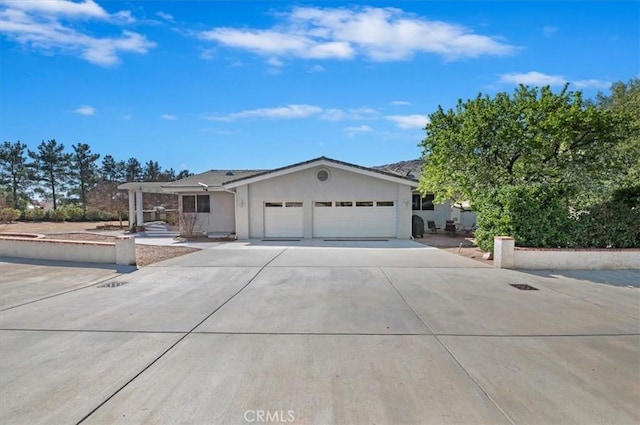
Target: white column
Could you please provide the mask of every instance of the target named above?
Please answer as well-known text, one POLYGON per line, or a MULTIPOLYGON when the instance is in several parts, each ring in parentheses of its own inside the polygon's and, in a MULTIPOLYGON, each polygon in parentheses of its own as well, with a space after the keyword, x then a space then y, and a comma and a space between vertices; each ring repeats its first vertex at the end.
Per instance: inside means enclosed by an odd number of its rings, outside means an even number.
POLYGON ((133 224, 134 220, 135 212, 135 192, 131 190, 128 191, 129 209, 129 220, 128 218, 129 224, 129 228, 131 228, 133 224))
POLYGON ((143 195, 142 190, 138 190, 136 193, 136 219, 137 227, 139 228, 143 226, 144 225, 143 216, 143 195))

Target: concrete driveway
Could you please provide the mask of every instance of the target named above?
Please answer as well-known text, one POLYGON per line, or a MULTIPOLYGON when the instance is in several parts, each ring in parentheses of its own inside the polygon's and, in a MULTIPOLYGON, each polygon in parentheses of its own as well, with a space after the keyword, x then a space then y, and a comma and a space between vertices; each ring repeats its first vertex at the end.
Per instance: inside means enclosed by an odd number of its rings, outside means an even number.
MULTIPOLYGON (((129 273, 103 268, 24 264, 14 261, 0 262, 0 423, 140 423, 231 424, 254 423, 420 424, 431 423, 471 424, 608 423, 640 423, 640 289, 599 284, 604 276, 596 272, 575 278, 549 273, 524 273, 498 269, 413 242, 259 242, 222 244, 129 273), (520 291, 512 283, 529 284, 539 290, 520 291)), ((616 279, 640 280, 640 273, 626 271, 616 279)))

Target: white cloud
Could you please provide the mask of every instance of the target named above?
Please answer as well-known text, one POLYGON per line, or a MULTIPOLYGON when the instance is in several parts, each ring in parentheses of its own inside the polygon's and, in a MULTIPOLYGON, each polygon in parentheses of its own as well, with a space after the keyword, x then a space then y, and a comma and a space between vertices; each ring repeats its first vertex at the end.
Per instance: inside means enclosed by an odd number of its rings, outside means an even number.
POLYGON ((346 118, 348 114, 344 111, 340 109, 331 108, 324 110, 324 111, 321 117, 323 119, 329 121, 340 121, 346 118))
POLYGON ((272 57, 267 60, 267 62, 268 64, 273 67, 280 67, 284 66, 284 62, 279 59, 276 57, 272 57))
POLYGON ((374 130, 370 127, 366 125, 361 125, 359 126, 353 126, 347 127, 344 129, 347 133, 348 137, 352 137, 358 134, 363 133, 370 132, 374 130))
POLYGON ((429 121, 428 117, 425 115, 415 114, 410 115, 395 115, 385 116, 386 119, 396 123, 397 127, 404 129, 423 129, 429 121))
POLYGON ((585 80, 577 80, 572 83, 578 88, 601 88, 606 89, 611 88, 612 82, 608 81, 593 79, 589 79, 585 80))
POLYGON ((73 20, 85 21, 95 19, 112 24, 128 23, 133 21, 130 11, 121 11, 110 15, 92 0, 86 0, 80 3, 63 0, 41 1, 5 1, 0 4, 6 8, 0 10, 0 33, 18 43, 45 54, 62 53, 78 55, 89 62, 104 66, 114 65, 120 61, 119 54, 125 52, 144 54, 157 44, 150 41, 143 35, 124 29, 119 36, 97 37, 89 34, 83 22, 76 28, 68 21, 73 20))
POLYGON ((322 119, 329 121, 339 121, 347 119, 352 120, 369 120, 377 118, 380 114, 377 110, 372 108, 366 107, 361 107, 359 108, 353 108, 345 110, 332 108, 324 110, 321 116, 322 119))
POLYGON ((203 49, 200 54, 200 58, 206 60, 210 60, 214 58, 216 51, 216 49, 203 49))
POLYGON ((161 119, 171 121, 177 120, 177 118, 175 115, 169 114, 162 114, 160 117, 161 119))
POLYGON ((398 100, 390 102, 391 105, 398 106, 406 106, 411 105, 411 102, 401 100, 398 100))
POLYGON ((555 35, 558 30, 558 27, 552 26, 544 26, 542 30, 543 31, 543 35, 547 37, 551 37, 551 36, 555 35))
POLYGON ((286 119, 305 118, 322 113, 322 108, 313 105, 299 104, 293 104, 289 105, 271 108, 263 108, 248 110, 232 113, 226 115, 212 116, 206 117, 206 119, 216 121, 232 121, 244 118, 257 118, 280 119, 286 119))
POLYGON ((155 15, 165 20, 170 22, 174 22, 174 17, 170 14, 166 13, 162 11, 158 11, 155 15))
POLYGON ((315 65, 309 68, 308 67, 308 72, 311 73, 318 73, 326 71, 326 70, 327 69, 320 65, 315 65))
POLYGON ((567 80, 563 75, 551 75, 533 71, 525 73, 509 73, 500 75, 500 83, 519 84, 534 86, 557 86, 565 84, 567 80))
POLYGON ((73 111, 78 114, 87 116, 91 116, 95 115, 95 108, 92 108, 94 107, 87 105, 86 105, 78 107, 73 111))
POLYGON ((290 105, 267 108, 262 108, 247 110, 221 115, 215 115, 205 116, 204 119, 215 121, 234 121, 239 119, 250 118, 285 119, 305 118, 314 117, 327 121, 360 120, 372 120, 380 118, 380 112, 374 108, 364 107, 347 109, 329 108, 325 109, 317 105, 301 104, 290 104, 290 105))
POLYGON ((9 8, 26 12, 33 12, 56 17, 63 16, 73 18, 83 18, 87 17, 105 19, 109 17, 109 14, 93 0, 85 0, 81 2, 77 2, 65 0, 30 1, 20 0, 2 0, 0 4, 9 8))
POLYGON ((457 24, 430 20, 393 8, 355 7, 350 9, 345 8, 296 7, 288 13, 278 15, 283 21, 268 29, 220 27, 199 33, 200 38, 233 48, 244 49, 263 56, 283 56, 307 59, 350 59, 360 56, 376 61, 389 61, 406 60, 417 54, 423 53, 440 55, 450 60, 459 58, 489 55, 507 55, 513 53, 517 48, 502 41, 498 37, 474 34, 470 29, 457 24))
POLYGON ((580 89, 589 88, 609 88, 613 84, 609 81, 595 79, 575 80, 570 80, 562 75, 551 75, 533 71, 525 73, 509 73, 500 75, 499 83, 520 84, 532 86, 560 86, 565 84, 568 82, 580 89))

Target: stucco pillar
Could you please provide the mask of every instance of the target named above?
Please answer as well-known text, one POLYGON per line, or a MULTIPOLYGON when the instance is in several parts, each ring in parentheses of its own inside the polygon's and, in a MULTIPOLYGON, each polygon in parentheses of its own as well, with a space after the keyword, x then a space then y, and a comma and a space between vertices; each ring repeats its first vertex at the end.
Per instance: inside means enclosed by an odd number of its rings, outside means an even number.
POLYGON ((514 268, 515 258, 515 242, 514 238, 506 236, 496 236, 494 239, 494 258, 493 263, 496 268, 508 268, 510 269, 514 268))
POLYGON ((115 256, 117 265, 136 265, 136 261, 135 238, 128 236, 116 238, 115 243, 115 256))
POLYGON ((141 231, 145 230, 144 229, 143 208, 143 194, 142 190, 138 190, 136 193, 136 223, 137 229, 135 230, 141 231))
POLYGON ((129 228, 131 229, 133 225, 135 214, 135 192, 131 190, 128 191, 129 211, 128 221, 129 223, 129 228))

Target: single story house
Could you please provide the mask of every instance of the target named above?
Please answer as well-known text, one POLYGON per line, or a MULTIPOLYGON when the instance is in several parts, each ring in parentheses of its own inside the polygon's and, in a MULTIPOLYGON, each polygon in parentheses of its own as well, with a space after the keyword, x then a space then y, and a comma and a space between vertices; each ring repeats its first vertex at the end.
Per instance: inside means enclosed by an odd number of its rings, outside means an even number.
POLYGON ((271 170, 214 170, 162 185, 164 191, 178 194, 180 198, 179 207, 181 213, 195 213, 197 218, 196 231, 217 234, 234 233, 238 239, 261 238, 296 238, 381 237, 407 239, 411 237, 411 206, 412 192, 417 186, 417 180, 388 172, 360 166, 323 157, 271 170))
POLYGON ((424 221, 433 220, 443 229, 445 220, 452 218, 452 207, 448 204, 433 204, 433 195, 422 196, 417 192, 418 182, 413 173, 400 174, 386 169, 364 167, 322 156, 318 158, 270 170, 212 170, 173 182, 157 183, 125 183, 119 188, 129 190, 130 214, 142 222, 142 196, 144 192, 174 193, 179 197, 179 213, 184 231, 185 219, 189 217, 194 232, 218 236, 235 235, 236 239, 293 238, 388 238, 409 239, 411 235, 412 215, 419 215, 424 221))

